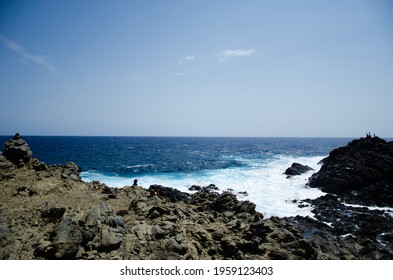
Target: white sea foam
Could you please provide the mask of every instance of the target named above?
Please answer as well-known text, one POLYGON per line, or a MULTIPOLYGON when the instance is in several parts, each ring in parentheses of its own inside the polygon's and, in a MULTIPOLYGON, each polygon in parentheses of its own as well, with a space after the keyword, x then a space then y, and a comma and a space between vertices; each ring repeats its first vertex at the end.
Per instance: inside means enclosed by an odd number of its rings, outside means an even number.
POLYGON ((346 206, 357 208, 366 208, 370 210, 376 210, 383 211, 393 217, 393 208, 389 207, 385 207, 369 206, 354 204, 342 203, 346 206))
POLYGON ((139 164, 141 165, 136 165, 128 166, 125 168, 130 169, 144 167, 152 166, 155 164, 139 164))
POLYGON ((304 157, 278 156, 271 160, 266 162, 262 161, 244 159, 247 163, 248 167, 240 167, 216 170, 211 170, 188 173, 163 173, 140 175, 136 178, 116 176, 108 176, 92 171, 82 172, 81 175, 84 181, 98 180, 112 187, 122 187, 126 185, 132 185, 133 179, 138 179, 138 184, 146 188, 153 184, 158 184, 178 189, 189 193, 188 188, 192 185, 206 186, 210 184, 214 184, 222 190, 229 189, 233 189, 234 193, 247 191, 248 196, 239 195, 238 199, 245 199, 253 202, 257 205, 256 209, 266 217, 276 216, 280 217, 300 215, 305 216, 314 216, 311 212, 312 208, 308 207, 299 208, 297 203, 292 201, 310 198, 316 198, 324 194, 320 190, 313 188, 308 188, 306 184, 309 177, 314 172, 318 171, 320 167, 317 163, 324 157, 304 157), (304 174, 287 179, 283 173, 294 161, 311 167, 316 171, 311 171, 304 174))

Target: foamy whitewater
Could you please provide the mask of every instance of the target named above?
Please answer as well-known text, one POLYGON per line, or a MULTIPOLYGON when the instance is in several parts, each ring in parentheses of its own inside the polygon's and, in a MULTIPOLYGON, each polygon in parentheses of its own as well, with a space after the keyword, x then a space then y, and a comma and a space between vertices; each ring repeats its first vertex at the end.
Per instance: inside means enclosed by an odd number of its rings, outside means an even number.
MULTIPOLYGON (((178 173, 142 174, 136 177, 140 186, 147 188, 151 185, 156 184, 174 188, 184 192, 193 193, 187 189, 193 185, 206 186, 210 184, 215 184, 222 191, 229 190, 238 196, 239 199, 253 201, 256 205, 256 209, 260 212, 267 218, 273 216, 283 217, 300 215, 305 216, 314 216, 311 212, 312 208, 308 207, 299 208, 296 201, 308 198, 316 198, 324 194, 320 189, 310 188, 306 186, 309 177, 321 167, 318 164, 323 157, 308 157, 276 156, 273 160, 266 162, 261 162, 257 160, 242 160, 247 162, 247 168, 241 167, 237 167, 224 169, 199 171, 191 173, 178 173), (294 161, 312 167, 314 170, 298 176, 293 176, 287 179, 283 173, 294 161), (247 191, 247 195, 239 194, 247 191)), ((87 182, 97 180, 111 187, 121 187, 132 184, 134 177, 112 176, 105 175, 94 171, 81 172, 82 179, 87 182)))
MULTIPOLYGON (((150 185, 157 184, 187 192, 191 185, 207 186, 214 183, 221 191, 231 190, 240 199, 254 202, 258 211, 266 217, 276 216, 280 217, 297 215, 312 216, 311 207, 298 207, 300 200, 308 198, 314 199, 324 194, 320 190, 306 187, 309 176, 320 169, 319 161, 328 155, 331 150, 347 144, 351 139, 345 138, 238 138, 224 137, 220 138, 198 137, 66 137, 26 136, 25 139, 31 147, 35 157, 48 164, 64 164, 72 160, 82 168, 81 178, 87 182, 97 180, 111 187, 118 188, 133 184, 134 179, 138 179, 138 185, 148 189, 150 185), (288 178, 283 172, 295 162, 312 167, 314 170, 299 176, 288 178)), ((5 136, 0 138, 5 142, 10 138, 5 136)))

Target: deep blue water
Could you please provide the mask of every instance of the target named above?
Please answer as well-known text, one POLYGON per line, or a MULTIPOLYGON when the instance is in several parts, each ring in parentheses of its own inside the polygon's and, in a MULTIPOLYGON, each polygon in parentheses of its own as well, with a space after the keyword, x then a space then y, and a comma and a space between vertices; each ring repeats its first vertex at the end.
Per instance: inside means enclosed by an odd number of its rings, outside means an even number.
MULTIPOLYGON (((188 137, 71 137, 49 136, 23 136, 33 150, 33 156, 48 164, 62 164, 72 160, 80 165, 84 171, 94 170, 103 173, 124 176, 130 175, 134 176, 145 173, 192 172, 203 170, 212 170, 246 166, 245 159, 256 160, 267 160, 277 155, 310 156, 320 156, 327 155, 332 149, 347 144, 351 139, 347 138, 210 138, 188 137)), ((5 142, 11 136, 0 136, 1 143, 5 142)))

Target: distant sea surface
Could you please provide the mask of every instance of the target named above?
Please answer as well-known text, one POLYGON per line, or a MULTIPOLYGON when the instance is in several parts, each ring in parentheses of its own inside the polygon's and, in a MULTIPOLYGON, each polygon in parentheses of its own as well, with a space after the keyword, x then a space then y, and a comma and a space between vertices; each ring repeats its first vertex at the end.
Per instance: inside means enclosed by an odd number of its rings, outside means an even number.
MULTIPOLYGON (((319 161, 328 155, 332 149, 348 144, 351 138, 220 138, 190 137, 70 137, 48 136, 25 136, 24 138, 32 148, 33 156, 48 164, 63 164, 72 160, 82 168, 81 178, 86 181, 98 180, 112 187, 121 187, 132 184, 134 179, 138 179, 138 185, 147 188, 152 184, 159 184, 188 192, 188 188, 193 185, 207 186, 214 183, 221 191, 230 190, 237 194, 239 199, 246 199, 256 203, 258 209, 265 217, 276 216, 312 215, 310 207, 299 208, 296 200, 319 197, 323 192, 306 187, 308 177, 320 168, 319 161), (303 175, 287 179, 283 173, 295 161, 316 169, 303 175)), ((0 136, 1 144, 8 140, 11 136, 0 136)))

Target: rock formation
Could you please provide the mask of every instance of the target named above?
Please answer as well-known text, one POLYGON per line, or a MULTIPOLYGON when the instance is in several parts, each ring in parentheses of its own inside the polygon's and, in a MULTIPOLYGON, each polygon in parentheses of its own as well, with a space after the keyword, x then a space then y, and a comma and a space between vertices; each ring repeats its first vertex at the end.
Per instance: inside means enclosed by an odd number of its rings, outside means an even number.
POLYGON ((14 164, 19 166, 23 166, 25 163, 29 162, 32 157, 32 152, 29 146, 19 134, 20 133, 16 133, 14 137, 5 143, 4 146, 3 155, 10 161, 14 164))
POLYGON ((306 165, 303 165, 299 163, 293 163, 290 167, 285 170, 284 174, 288 175, 288 177, 298 175, 300 175, 309 171, 314 170, 314 169, 306 165))
MULTIPOLYGON (((38 160, 31 159, 22 166, 14 164, 5 157, 0 155, 0 250, 0 259, 276 259, 393 259, 393 218, 380 210, 372 210, 343 205, 340 195, 330 194, 315 200, 302 201, 303 206, 314 204, 315 218, 303 217, 272 218, 266 219, 256 211, 254 202, 241 201, 231 192, 217 192, 212 186, 202 187, 191 195, 167 187, 154 185, 147 189, 137 186, 128 186, 118 189, 112 189, 97 181, 86 183, 79 178, 80 168, 74 163, 36 168, 38 160)), ((378 142, 383 150, 386 143, 378 142)))
POLYGON ((323 164, 319 172, 310 177, 309 184, 310 187, 320 188, 322 191, 339 195, 342 198, 349 203, 383 206, 393 206, 393 142, 388 142, 378 137, 373 137, 370 136, 352 141, 345 146, 331 151, 328 157, 322 160, 323 164))

